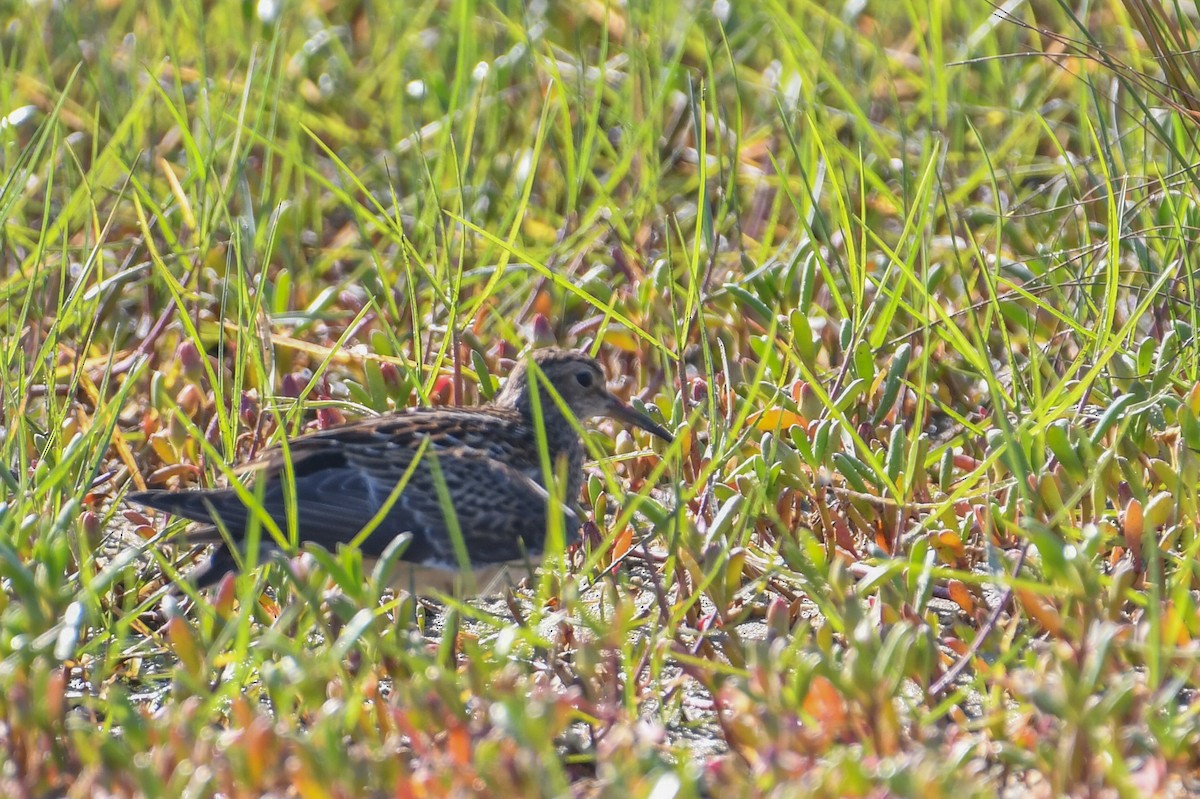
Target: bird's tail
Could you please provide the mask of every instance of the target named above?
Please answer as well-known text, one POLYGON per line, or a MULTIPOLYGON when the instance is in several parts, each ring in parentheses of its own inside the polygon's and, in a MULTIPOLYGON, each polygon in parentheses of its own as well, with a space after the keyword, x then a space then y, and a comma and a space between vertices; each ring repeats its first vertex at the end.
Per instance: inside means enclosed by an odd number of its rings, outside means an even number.
POLYGON ((149 490, 129 493, 125 497, 127 501, 199 522, 213 523, 213 509, 220 511, 229 504, 226 490, 208 491, 183 491, 149 490))
MULTIPOLYGON (((129 502, 206 524, 204 526, 192 528, 185 534, 185 540, 192 545, 215 544, 215 548, 209 557, 184 576, 197 590, 203 590, 217 584, 228 572, 237 570, 237 562, 220 532, 214 524, 214 512, 223 519, 231 515, 237 517, 237 513, 228 514, 229 500, 237 498, 224 490, 210 491, 179 491, 151 490, 129 493, 125 497, 129 502)), ((235 518, 233 526, 226 525, 231 535, 237 536, 240 531, 235 518)))

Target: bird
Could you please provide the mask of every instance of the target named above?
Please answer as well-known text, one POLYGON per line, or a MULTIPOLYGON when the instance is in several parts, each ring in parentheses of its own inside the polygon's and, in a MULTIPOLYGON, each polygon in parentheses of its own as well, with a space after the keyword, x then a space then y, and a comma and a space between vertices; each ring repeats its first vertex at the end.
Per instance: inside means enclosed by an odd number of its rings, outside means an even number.
MULTIPOLYGON (((575 420, 607 417, 638 427, 669 443, 673 434, 646 414, 610 393, 600 363, 582 351, 543 347, 519 361, 490 404, 472 407, 410 408, 317 431, 266 450, 242 470, 257 483, 248 491, 283 532, 288 530, 288 506, 293 500, 299 544, 314 543, 330 551, 354 541, 379 513, 378 523, 358 544, 366 564, 377 560, 398 536, 409 536, 391 585, 419 594, 475 595, 540 561, 552 515, 559 514, 567 545, 579 540, 580 512, 575 509, 582 485, 585 449, 576 426, 552 395, 556 393, 575 420), (562 494, 552 493, 548 472, 565 476, 562 494), (409 471, 409 478, 395 497, 395 490, 409 471), (465 552, 455 550, 457 538, 465 552)), ((216 545, 212 555, 185 577, 198 591, 214 586, 239 565, 227 544, 244 546, 253 513, 233 487, 179 491, 151 490, 127 493, 127 501, 203 524, 186 535, 190 543, 216 545)), ((259 564, 280 551, 273 536, 263 529, 259 564)))

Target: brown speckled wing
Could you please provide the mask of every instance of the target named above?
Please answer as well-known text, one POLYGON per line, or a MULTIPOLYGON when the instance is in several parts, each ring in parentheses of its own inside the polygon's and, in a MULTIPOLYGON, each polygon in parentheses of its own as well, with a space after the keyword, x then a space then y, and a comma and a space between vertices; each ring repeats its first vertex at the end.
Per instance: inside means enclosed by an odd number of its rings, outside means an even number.
MULTIPOLYGON (((561 503, 551 502, 546 491, 525 473, 507 464, 531 459, 513 435, 513 421, 506 413, 452 412, 412 412, 341 427, 299 438, 290 443, 287 456, 280 450, 269 450, 260 462, 251 466, 256 481, 263 482, 263 510, 287 532, 286 460, 290 457, 294 476, 299 540, 332 549, 353 539, 385 504, 425 440, 425 457, 417 465, 408 483, 376 528, 360 545, 365 556, 378 556, 398 534, 409 532, 414 538, 402 558, 413 563, 458 567, 451 536, 430 461, 435 458, 472 564, 500 563, 540 554, 544 544, 549 504, 562 513, 567 542, 575 540, 580 525, 576 514, 561 503)), ((233 489, 184 492, 146 492, 128 496, 132 501, 202 522, 212 522, 211 508, 235 538, 243 536, 250 514, 233 489)))

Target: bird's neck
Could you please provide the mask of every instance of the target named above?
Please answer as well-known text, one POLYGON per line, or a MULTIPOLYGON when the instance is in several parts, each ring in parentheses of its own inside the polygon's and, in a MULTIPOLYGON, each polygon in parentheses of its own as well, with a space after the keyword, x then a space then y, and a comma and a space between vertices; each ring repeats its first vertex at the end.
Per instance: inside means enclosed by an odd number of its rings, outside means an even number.
POLYGON ((530 428, 535 430, 540 426, 545 432, 547 447, 550 453, 555 456, 561 453, 568 453, 580 447, 580 439, 575 427, 562 413, 552 397, 542 395, 539 409, 535 411, 530 402, 518 404, 516 409, 530 428))
MULTIPOLYGON (((582 471, 585 449, 575 426, 562 413, 553 399, 547 396, 541 396, 540 413, 535 413, 530 403, 518 402, 513 407, 520 415, 524 424, 533 432, 536 440, 538 427, 544 431, 546 450, 550 460, 551 469, 567 481, 563 487, 568 503, 577 503, 582 485, 582 471)), ((538 466, 530 472, 530 477, 540 485, 546 485, 544 472, 539 460, 538 466)))
POLYGON ((520 364, 493 401, 496 406, 510 408, 518 412, 527 425, 535 430, 539 425, 545 430, 548 449, 553 457, 563 453, 571 453, 582 446, 575 427, 564 415, 550 392, 543 390, 538 392, 536 409, 533 395, 535 390, 531 376, 527 376, 524 364, 520 364))

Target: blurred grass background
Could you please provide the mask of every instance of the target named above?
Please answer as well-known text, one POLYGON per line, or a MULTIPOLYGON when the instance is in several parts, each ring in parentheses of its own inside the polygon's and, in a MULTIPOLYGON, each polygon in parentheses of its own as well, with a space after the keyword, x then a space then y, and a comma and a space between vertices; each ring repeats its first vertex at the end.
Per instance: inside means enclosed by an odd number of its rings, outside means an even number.
POLYGON ((1088 3, 579 2, 225 2, 52 4, 0 0, 0 483, 0 793, 17 796, 795 796, 1151 795, 1196 788, 1198 382, 1193 238, 1197 222, 1195 8, 1134 0, 1088 3), (138 546, 163 526, 120 503, 129 487, 211 485, 281 435, 409 405, 486 401, 519 352, 547 343, 596 347, 619 391, 656 406, 679 436, 670 448, 604 426, 590 439, 589 544, 503 604, 431 607, 388 594, 352 553, 310 554, 291 575, 244 579, 186 613, 160 605, 154 591, 191 560, 185 547, 138 546))

